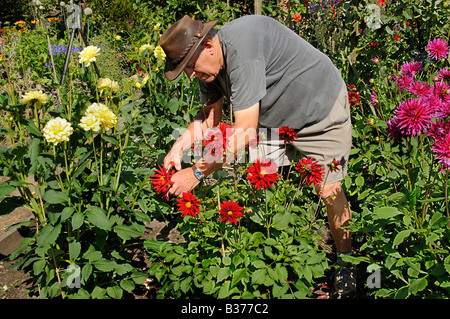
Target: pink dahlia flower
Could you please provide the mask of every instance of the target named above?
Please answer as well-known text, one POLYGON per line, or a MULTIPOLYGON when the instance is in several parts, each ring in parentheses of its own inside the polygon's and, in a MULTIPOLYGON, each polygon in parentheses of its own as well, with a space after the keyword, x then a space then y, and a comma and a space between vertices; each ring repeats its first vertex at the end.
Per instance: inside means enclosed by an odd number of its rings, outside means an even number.
POLYGON ((399 104, 395 112, 398 127, 403 134, 409 136, 415 136, 421 134, 432 122, 433 116, 426 104, 420 99, 410 99, 399 104))
POLYGON ((447 42, 441 39, 434 39, 429 42, 426 48, 427 51, 430 57, 436 60, 442 59, 447 57, 449 51, 449 47, 447 42))

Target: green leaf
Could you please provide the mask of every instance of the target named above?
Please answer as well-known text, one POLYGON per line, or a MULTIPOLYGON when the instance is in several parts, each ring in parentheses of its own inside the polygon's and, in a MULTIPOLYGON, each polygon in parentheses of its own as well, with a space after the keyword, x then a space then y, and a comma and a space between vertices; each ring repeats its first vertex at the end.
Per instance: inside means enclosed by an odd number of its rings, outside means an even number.
POLYGON ((360 187, 361 188, 364 184, 364 178, 360 175, 358 175, 355 181, 356 186, 360 187))
POLYGON ((394 247, 398 245, 404 241, 413 231, 412 229, 409 229, 401 231, 395 236, 393 243, 393 245, 394 247))
POLYGON ((39 246, 47 246, 47 245, 55 243, 55 242, 59 235, 61 231, 61 224, 57 224, 55 227, 49 224, 43 228, 39 233, 38 237, 37 238, 37 242, 39 246))
POLYGON ((51 204, 58 204, 65 203, 69 201, 69 196, 66 194, 65 193, 52 190, 47 190, 43 196, 44 201, 45 201, 51 204))
POLYGON ((273 297, 278 298, 282 297, 289 289, 289 286, 287 285, 280 286, 278 285, 274 285, 272 290, 273 296, 273 297))
POLYGON ((76 260, 78 257, 80 253, 81 249, 81 243, 79 242, 73 242, 69 244, 69 253, 72 260, 76 260))
POLYGON ((121 286, 116 285, 115 286, 111 286, 106 288, 106 291, 109 296, 114 299, 121 299, 123 294, 123 292, 122 288, 119 287, 121 286))
POLYGON ((231 293, 229 289, 230 285, 230 281, 226 281, 221 287, 219 290, 218 297, 220 299, 222 299, 228 297, 231 293))
POLYGON ((227 266, 231 265, 231 258, 227 256, 224 256, 222 260, 224 265, 227 266))
POLYGON ((40 275, 41 273, 44 269, 46 264, 46 260, 43 258, 42 258, 33 263, 33 274, 36 276, 40 275))
POLYGON ((231 285, 234 286, 240 281, 244 278, 247 278, 248 276, 246 270, 247 269, 236 269, 238 270, 234 271, 232 278, 231 285))
POLYGON ((123 225, 118 225, 113 228, 114 232, 116 232, 118 236, 125 240, 128 240, 132 238, 136 238, 142 236, 144 232, 145 226, 144 226, 139 229, 135 226, 139 226, 134 224, 130 225, 125 225, 121 224, 123 225))
POLYGON ((26 127, 27 131, 39 137, 42 137, 43 135, 41 131, 36 127, 35 122, 31 119, 23 119, 27 122, 26 127))
POLYGON ((104 272, 109 272, 115 269, 117 265, 117 263, 113 261, 105 259, 106 258, 101 258, 101 259, 94 261, 93 264, 96 268, 104 272))
POLYGON ((7 196, 9 196, 15 189, 16 188, 10 185, 6 182, 5 182, 1 184, 0 185, 0 197, 7 196))
POLYGON ((267 274, 266 273, 266 269, 258 269, 252 274, 251 278, 252 284, 259 285, 263 284, 265 282, 267 274))
POLYGON ((81 279, 83 283, 85 283, 87 282, 89 278, 92 273, 93 266, 92 268, 92 266, 89 262, 82 267, 81 275, 81 279))
POLYGON ((287 228, 290 220, 290 213, 286 212, 282 214, 280 213, 279 213, 274 216, 273 223, 274 228, 278 229, 279 230, 283 230, 287 228))
POLYGON ((120 282, 120 287, 124 290, 128 292, 130 292, 134 290, 135 289, 135 285, 133 281, 134 280, 126 279, 122 279, 120 282))
POLYGON ((72 217, 72 230, 76 230, 81 227, 81 226, 84 222, 84 218, 85 218, 83 214, 79 213, 75 213, 72 217))
POLYGON ((111 226, 106 213, 102 208, 95 206, 89 206, 86 210, 86 214, 88 221, 92 223, 95 226, 101 229, 109 231, 111 228, 111 226))
POLYGON ((409 293, 413 295, 417 294, 420 291, 424 290, 426 287, 428 283, 426 276, 412 281, 409 288, 409 293))
POLYGON ((266 263, 260 259, 257 259, 253 261, 252 264, 255 268, 262 268, 266 267, 266 263))
POLYGON ((76 210, 72 207, 65 207, 62 212, 61 215, 61 221, 64 221, 71 217, 72 215, 75 211, 76 210))
POLYGON ((397 216, 397 215, 402 214, 397 208, 393 207, 378 207, 374 209, 373 214, 374 219, 388 219, 397 216))
POLYGON ((222 268, 220 268, 220 269, 217 276, 217 282, 219 282, 227 278, 231 275, 231 271, 230 268, 226 267, 222 268))
POLYGON ((41 139, 34 138, 30 143, 28 146, 28 151, 27 155, 29 158, 32 164, 35 163, 38 156, 40 152, 40 146, 39 148, 40 140, 41 139))
POLYGON ((173 113, 177 112, 180 104, 178 98, 174 97, 171 99, 170 99, 167 105, 168 109, 173 113))

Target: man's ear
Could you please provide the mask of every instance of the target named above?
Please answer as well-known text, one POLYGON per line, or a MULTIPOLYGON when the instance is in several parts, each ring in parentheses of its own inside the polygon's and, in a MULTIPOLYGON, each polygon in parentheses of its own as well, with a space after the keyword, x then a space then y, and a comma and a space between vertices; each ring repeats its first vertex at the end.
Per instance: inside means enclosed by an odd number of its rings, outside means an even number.
POLYGON ((207 40, 202 43, 203 49, 207 51, 209 53, 213 53, 214 55, 214 45, 212 40, 210 39, 207 40))

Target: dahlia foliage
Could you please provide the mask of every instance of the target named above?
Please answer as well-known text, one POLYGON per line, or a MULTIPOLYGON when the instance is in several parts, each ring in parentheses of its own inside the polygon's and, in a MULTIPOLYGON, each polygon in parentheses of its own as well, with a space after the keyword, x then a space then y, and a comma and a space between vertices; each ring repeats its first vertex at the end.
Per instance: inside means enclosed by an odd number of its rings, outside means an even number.
MULTIPOLYGON (((267 204, 270 200, 268 192, 276 192, 284 187, 293 186, 293 181, 288 176, 288 181, 280 179, 279 167, 272 159, 264 158, 256 158, 253 162, 244 165, 244 171, 235 170, 235 174, 242 174, 243 180, 247 181, 245 193, 257 195, 243 206, 241 202, 242 198, 238 200, 226 196, 226 200, 218 200, 217 203, 212 202, 213 210, 217 211, 220 222, 236 225, 244 215, 242 211, 252 212, 255 208, 260 209, 266 215, 267 227, 270 228, 269 208, 267 204), (264 193, 255 193, 258 191, 264 191, 264 193)), ((192 143, 191 154, 201 154, 223 160, 226 152, 229 147, 229 140, 234 132, 233 126, 222 122, 218 126, 208 129, 201 141, 197 140, 192 143)), ((322 167, 311 157, 300 159, 297 163, 292 163, 292 175, 298 184, 294 184, 293 189, 300 189, 301 185, 311 186, 324 183, 325 172, 334 172, 339 170, 340 163, 334 159, 326 167, 322 167)), ((198 199, 197 195, 191 192, 184 192, 176 201, 181 217, 191 217, 201 223, 200 213, 209 211, 211 200, 206 200, 206 204, 202 204, 203 200, 198 199)), ((172 176, 176 171, 173 167, 169 168, 159 165, 151 177, 151 184, 156 193, 168 201, 171 200, 169 191, 173 183, 171 180, 172 176)), ((285 144, 292 143, 297 137, 296 131, 288 126, 284 126, 278 130, 280 140, 285 144)), ((261 141, 266 137, 259 132, 253 140, 249 142, 248 149, 258 147, 261 141)))

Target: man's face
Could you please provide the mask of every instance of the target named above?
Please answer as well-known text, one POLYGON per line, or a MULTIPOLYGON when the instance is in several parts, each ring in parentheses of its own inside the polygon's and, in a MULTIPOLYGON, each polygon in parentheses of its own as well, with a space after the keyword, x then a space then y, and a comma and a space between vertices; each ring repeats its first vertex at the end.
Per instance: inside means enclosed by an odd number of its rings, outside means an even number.
POLYGON ((209 83, 215 80, 220 70, 220 61, 217 59, 218 55, 214 48, 213 44, 208 41, 206 44, 202 45, 198 51, 194 55, 183 70, 191 80, 194 76, 205 83, 209 83))

